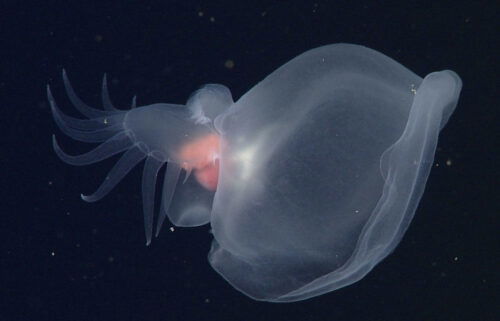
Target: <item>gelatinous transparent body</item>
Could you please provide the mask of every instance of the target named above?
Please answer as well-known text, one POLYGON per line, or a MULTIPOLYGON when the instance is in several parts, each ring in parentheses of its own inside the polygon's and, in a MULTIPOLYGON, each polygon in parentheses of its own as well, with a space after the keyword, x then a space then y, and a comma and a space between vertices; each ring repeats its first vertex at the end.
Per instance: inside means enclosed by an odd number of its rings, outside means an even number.
POLYGON ((214 269, 236 288, 254 299, 278 302, 303 300, 350 284, 360 279, 395 248, 412 219, 430 170, 439 132, 455 108, 461 87, 460 78, 452 71, 434 72, 422 79, 395 61, 373 50, 358 45, 334 44, 311 50, 293 59, 272 73, 234 103, 228 89, 221 85, 207 85, 192 96, 186 105, 156 104, 123 111, 111 106, 104 81, 103 88, 104 112, 85 105, 76 97, 64 76, 69 96, 77 107, 89 120, 74 119, 60 113, 49 90, 49 98, 56 121, 65 133, 78 140, 104 143, 88 154, 73 156, 65 155, 54 140, 55 151, 68 163, 84 165, 124 151, 124 155, 95 194, 83 198, 90 201, 100 199, 137 163, 146 158, 143 179, 143 198, 147 241, 152 240, 154 188, 158 171, 167 162, 161 207, 158 217, 157 234, 165 216, 178 226, 194 226, 211 223, 214 238, 209 260, 214 269))

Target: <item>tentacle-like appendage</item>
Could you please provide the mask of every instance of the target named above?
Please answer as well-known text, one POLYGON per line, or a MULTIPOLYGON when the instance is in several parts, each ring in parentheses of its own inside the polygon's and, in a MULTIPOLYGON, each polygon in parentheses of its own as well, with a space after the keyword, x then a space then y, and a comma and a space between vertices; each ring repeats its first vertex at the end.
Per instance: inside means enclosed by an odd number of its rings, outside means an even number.
POLYGON ((157 159, 153 157, 148 157, 146 160, 143 171, 142 182, 142 191, 143 205, 144 219, 146 239, 147 240, 146 245, 149 245, 151 241, 153 231, 154 213, 154 209, 155 193, 157 177, 159 170, 163 166, 164 162, 157 159))
POLYGON ((190 176, 192 172, 192 168, 189 168, 185 170, 185 176, 183 182, 184 185, 190 176))
POLYGON ((128 135, 124 132, 120 132, 105 142, 89 152, 79 155, 74 155, 76 156, 66 154, 60 147, 54 135, 53 136, 53 148, 60 159, 66 163, 77 166, 92 164, 108 158, 112 156, 125 151, 130 148, 133 144, 128 135))
POLYGON ((136 108, 136 101, 137 97, 135 94, 132 99, 131 108, 131 109, 136 108))
MULTIPOLYGON (((129 171, 146 158, 142 180, 142 192, 145 232, 148 246, 152 239, 154 223, 154 210, 155 192, 158 173, 161 168, 166 162, 167 158, 150 150, 144 143, 136 140, 134 133, 124 128, 124 122, 127 112, 115 108, 111 101, 109 93, 106 74, 103 77, 101 98, 104 110, 95 109, 87 105, 77 96, 72 87, 65 71, 63 69, 63 81, 68 96, 75 108, 89 119, 79 119, 64 114, 58 107, 49 87, 47 85, 47 96, 55 122, 65 134, 76 140, 87 142, 103 142, 98 146, 89 152, 79 155, 69 155, 62 150, 54 135, 53 139, 53 147, 57 155, 66 163, 79 166, 95 163, 120 153, 125 152, 110 171, 104 180, 94 193, 90 195, 81 195, 82 199, 88 202, 98 201, 108 194, 123 178, 129 171)), ((162 200, 157 222, 156 231, 157 236, 166 217, 182 170, 179 164, 172 162, 167 165, 162 194, 162 200)), ((136 107, 136 96, 133 96, 131 104, 132 109, 136 107)), ((187 170, 184 182, 189 178, 191 170, 187 170)))
POLYGON ((63 123, 68 127, 79 130, 84 131, 91 131, 104 128, 109 127, 113 124, 122 123, 124 117, 124 113, 112 115, 108 117, 103 117, 92 119, 80 119, 69 116, 65 114, 59 109, 54 100, 50 92, 50 88, 47 88, 48 92, 49 101, 51 104, 51 110, 54 115, 63 123))
POLYGON ((101 93, 102 99, 102 103, 105 110, 113 112, 114 111, 118 111, 113 105, 111 101, 108 89, 107 81, 107 77, 105 73, 103 77, 102 88, 102 95, 101 93))
POLYGON ((59 119, 65 124, 72 128, 83 130, 94 130, 102 127, 102 123, 98 121, 100 118, 89 120, 84 120, 72 117, 66 115, 59 109, 51 92, 50 86, 47 84, 47 96, 51 109, 52 114, 59 119))
POLYGON ((123 130, 122 124, 117 124, 106 128, 90 131, 83 131, 68 127, 56 114, 53 114, 55 122, 61 130, 63 132, 67 135, 76 140, 84 142, 89 142, 96 143, 103 142, 109 139, 119 132, 123 130))
POLYGON ((109 112, 96 109, 89 106, 82 101, 76 94, 71 85, 66 73, 64 69, 63 69, 62 73, 64 85, 68 96, 70 100, 77 110, 81 112, 81 113, 89 118, 96 118, 108 116, 109 112))
POLYGON ((155 235, 158 237, 161 227, 167 215, 175 190, 179 177, 181 170, 180 165, 170 161, 167 165, 164 181, 163 187, 162 196, 161 206, 158 218, 155 235))
POLYGON ((49 102, 51 106, 52 114, 55 121, 59 128, 67 135, 77 140, 87 142, 103 142, 110 138, 123 129, 122 123, 124 115, 123 113, 110 116, 109 119, 105 118, 101 120, 80 120, 66 115, 59 110, 50 90, 50 87, 47 87, 47 94, 49 102), (102 121, 101 125, 98 121, 102 121))
POLYGON ((111 170, 103 182, 96 191, 92 194, 87 196, 82 194, 81 196, 84 201, 91 202, 98 201, 110 192, 125 175, 134 167, 147 156, 136 146, 134 146, 125 153, 119 160, 111 170))

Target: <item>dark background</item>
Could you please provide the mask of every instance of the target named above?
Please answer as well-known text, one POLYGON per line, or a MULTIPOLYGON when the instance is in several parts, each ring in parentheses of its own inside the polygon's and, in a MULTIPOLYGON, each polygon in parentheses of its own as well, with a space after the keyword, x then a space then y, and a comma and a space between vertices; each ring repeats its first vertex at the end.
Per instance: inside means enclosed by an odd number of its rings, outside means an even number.
POLYGON ((399 320, 499 320, 499 311, 498 138, 498 2, 490 1, 162 1, 0 1, 0 127, 1 131, 0 320, 399 320), (52 151, 51 136, 54 132, 70 153, 84 152, 92 147, 70 141, 54 126, 46 99, 45 86, 49 82, 62 110, 74 115, 62 88, 61 69, 66 68, 77 92, 89 105, 100 106, 100 83, 103 72, 107 72, 113 101, 119 106, 128 106, 133 95, 137 93, 139 106, 156 102, 184 103, 190 93, 206 82, 228 85, 236 99, 283 63, 311 48, 337 42, 357 43, 378 50, 422 76, 435 70, 452 69, 460 75, 464 85, 458 107, 440 137, 435 163, 416 216, 397 250, 360 282, 334 292, 302 302, 283 304, 258 303, 239 293, 214 272, 206 260, 211 240, 207 227, 169 231, 169 223, 149 248, 144 245, 139 165, 106 199, 92 204, 81 201, 79 194, 93 192, 116 159, 86 167, 72 167, 61 162, 52 151), (234 68, 224 67, 227 60, 234 60, 234 68))

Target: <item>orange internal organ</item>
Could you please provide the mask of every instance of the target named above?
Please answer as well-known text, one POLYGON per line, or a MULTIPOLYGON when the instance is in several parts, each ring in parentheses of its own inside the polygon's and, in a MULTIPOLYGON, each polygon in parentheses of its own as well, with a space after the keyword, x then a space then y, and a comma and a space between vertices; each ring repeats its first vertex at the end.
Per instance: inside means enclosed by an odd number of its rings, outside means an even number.
POLYGON ((214 134, 211 134, 197 139, 183 146, 179 153, 182 168, 188 171, 192 170, 198 182, 205 188, 211 191, 215 191, 218 183, 219 165, 218 157, 220 145, 220 137, 214 134))

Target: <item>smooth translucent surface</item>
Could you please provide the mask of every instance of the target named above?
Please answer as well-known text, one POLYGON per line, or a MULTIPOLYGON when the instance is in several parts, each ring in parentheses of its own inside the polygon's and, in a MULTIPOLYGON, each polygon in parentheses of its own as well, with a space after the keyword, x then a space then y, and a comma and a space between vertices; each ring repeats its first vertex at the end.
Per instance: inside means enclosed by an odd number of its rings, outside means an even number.
POLYGON ((78 140, 104 143, 91 152, 78 156, 65 155, 54 140, 55 151, 66 162, 77 165, 88 164, 127 150, 98 191, 84 199, 91 201, 101 198, 136 164, 146 157, 143 180, 143 197, 147 242, 150 243, 153 228, 154 188, 158 171, 167 162, 161 209, 158 216, 157 233, 166 215, 177 226, 192 226, 211 223, 214 237, 209 260, 214 269, 236 288, 254 299, 279 302, 302 300, 343 287, 359 280, 395 248, 412 219, 430 170, 439 132, 455 108, 461 87, 460 78, 452 71, 434 72, 422 79, 395 61, 373 50, 358 45, 334 44, 308 51, 279 68, 234 103, 228 89, 221 85, 208 85, 193 94, 186 105, 156 104, 125 111, 115 109, 111 104, 104 80, 103 91, 104 111, 90 108, 76 97, 65 75, 64 79, 69 96, 75 105, 90 120, 80 120, 61 114, 49 90, 48 95, 56 122, 66 134, 78 140), (196 160, 178 152, 185 146, 208 135, 217 135, 220 140, 220 149, 208 148, 196 160), (204 188, 190 173, 202 171, 211 165, 209 173, 219 173, 215 192, 204 188))

